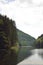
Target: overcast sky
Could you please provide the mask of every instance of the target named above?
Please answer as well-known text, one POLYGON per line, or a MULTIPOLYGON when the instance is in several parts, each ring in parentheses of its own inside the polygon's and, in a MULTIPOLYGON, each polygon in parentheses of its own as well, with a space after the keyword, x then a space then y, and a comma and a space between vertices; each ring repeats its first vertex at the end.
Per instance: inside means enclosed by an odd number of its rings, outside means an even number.
POLYGON ((13 19, 14 20, 15 20, 17 28, 30 35, 36 38, 42 34, 43 34, 43 0, 0 0, 0 13, 4 15, 7 15, 8 17, 13 19))

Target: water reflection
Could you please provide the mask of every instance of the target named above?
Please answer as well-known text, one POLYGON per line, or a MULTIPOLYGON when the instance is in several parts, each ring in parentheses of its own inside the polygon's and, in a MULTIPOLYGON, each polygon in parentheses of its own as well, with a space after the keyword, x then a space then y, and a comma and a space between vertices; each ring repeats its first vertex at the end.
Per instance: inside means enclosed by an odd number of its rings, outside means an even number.
MULTIPOLYGON (((28 54, 28 57, 17 65, 43 65, 43 49, 32 49, 34 50, 30 50, 31 54, 30 57, 28 54)), ((29 53, 29 50, 28 51, 29 53)))
POLYGON ((28 47, 21 47, 21 48, 18 55, 18 63, 22 61, 28 57, 29 57, 34 53, 32 53, 30 48, 28 47))
POLYGON ((38 52, 39 58, 40 56, 43 60, 43 49, 39 49, 38 52))

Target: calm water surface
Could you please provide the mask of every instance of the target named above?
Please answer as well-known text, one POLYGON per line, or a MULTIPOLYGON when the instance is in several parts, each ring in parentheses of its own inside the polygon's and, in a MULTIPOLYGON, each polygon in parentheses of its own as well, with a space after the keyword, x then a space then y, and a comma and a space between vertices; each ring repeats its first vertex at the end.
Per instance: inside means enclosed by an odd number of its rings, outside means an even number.
POLYGON ((31 56, 29 56, 21 62, 17 64, 20 65, 43 65, 43 49, 33 49, 35 50, 30 50, 31 54, 32 52, 31 56))

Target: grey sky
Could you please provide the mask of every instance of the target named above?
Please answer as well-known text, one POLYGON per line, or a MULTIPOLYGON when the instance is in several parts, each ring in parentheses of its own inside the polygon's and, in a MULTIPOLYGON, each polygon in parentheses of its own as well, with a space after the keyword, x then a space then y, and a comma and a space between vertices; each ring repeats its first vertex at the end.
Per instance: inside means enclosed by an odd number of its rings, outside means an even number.
POLYGON ((36 38, 40 35, 43 34, 43 0, 8 0, 10 1, 6 0, 0 0, 0 12, 1 14, 6 15, 10 18, 11 18, 16 21, 16 24, 17 28, 23 31, 28 34, 29 34, 34 37, 36 38), (3 2, 6 3, 6 4, 1 3, 3 2), (7 3, 7 2, 8 2, 9 3, 7 3))
POLYGON ((16 0, 0 0, 0 3, 1 1, 4 5, 5 4, 16 0))
POLYGON ((22 3, 25 2, 32 3, 32 0, 18 0, 22 3))
POLYGON ((27 3, 32 5, 33 6, 39 6, 37 7, 43 6, 43 0, 19 0, 21 4, 22 3, 27 2, 27 3))

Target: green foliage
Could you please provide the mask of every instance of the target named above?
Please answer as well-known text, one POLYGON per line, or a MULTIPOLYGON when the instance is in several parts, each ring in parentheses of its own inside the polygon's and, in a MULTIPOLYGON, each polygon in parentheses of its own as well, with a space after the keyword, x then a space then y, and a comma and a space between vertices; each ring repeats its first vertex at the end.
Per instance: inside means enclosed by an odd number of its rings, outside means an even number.
POLYGON ((18 49, 19 51, 18 46, 19 48, 17 35, 16 28, 15 21, 10 20, 8 17, 0 15, 0 65, 14 65, 12 64, 16 65, 17 61, 17 57, 18 51, 18 49), (13 56, 12 57, 12 55, 13 55, 13 56))
POLYGON ((30 56, 31 54, 30 49, 31 51, 32 47, 33 44, 35 40, 36 39, 31 36, 17 29, 17 35, 19 43, 20 48, 18 56, 18 62, 22 61, 26 58, 30 56), (31 46, 31 47, 25 47, 27 46, 31 46))
POLYGON ((3 20, 0 19, 0 25, 4 24, 3 23, 3 20))
POLYGON ((34 41, 36 41, 34 40, 36 39, 31 36, 17 29, 17 33, 19 42, 20 45, 25 46, 32 46, 34 41))
POLYGON ((43 48, 43 34, 37 38, 35 42, 35 47, 38 48, 43 48))

